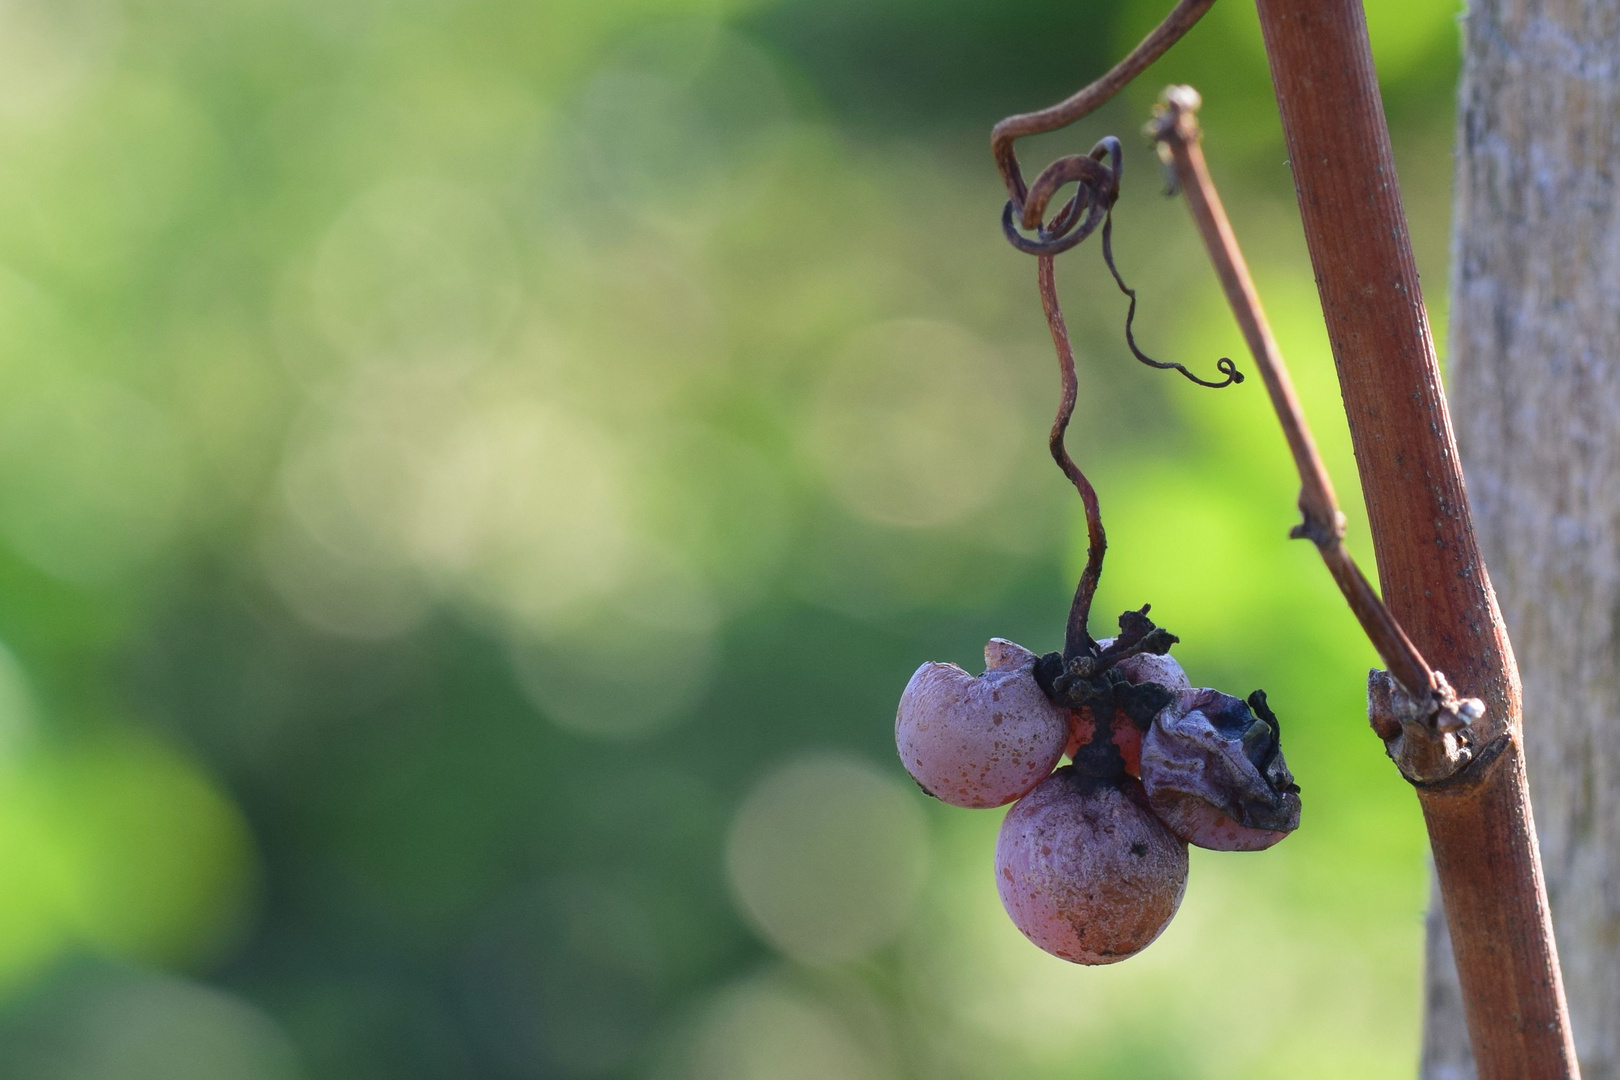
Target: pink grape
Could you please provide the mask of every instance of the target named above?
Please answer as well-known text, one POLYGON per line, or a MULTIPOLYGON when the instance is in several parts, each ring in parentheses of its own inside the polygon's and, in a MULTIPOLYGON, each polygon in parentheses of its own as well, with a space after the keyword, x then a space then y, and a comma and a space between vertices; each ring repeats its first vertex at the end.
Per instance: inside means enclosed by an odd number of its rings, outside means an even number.
POLYGON ((1141 777, 1153 811, 1179 838, 1206 849, 1229 851, 1258 851, 1276 844, 1299 826, 1301 806, 1298 790, 1282 756, 1275 726, 1256 715, 1247 701, 1212 689, 1186 689, 1154 719, 1142 745, 1141 777))
POLYGON ((1045 952, 1076 963, 1092 965, 1115 963, 1139 952, 1157 938, 1174 915, 1185 892, 1188 869, 1187 847, 1151 813, 1139 782, 1129 777, 1104 781, 1083 775, 1070 766, 1057 770, 1007 812, 998 837, 995 857, 998 892, 1009 916, 1022 933, 1045 952))
POLYGON ((896 718, 896 743, 903 765, 923 790, 950 805, 972 808, 996 807, 1017 800, 1053 771, 1069 739, 1069 711, 1050 702, 1033 677, 1036 655, 1004 639, 992 639, 985 648, 987 670, 977 678, 951 663, 925 663, 914 673, 902 696, 896 718))
MULTIPOLYGON (((1122 723, 1116 716, 1116 722, 1112 724, 1112 743, 1118 748, 1127 774, 1134 777, 1140 775, 1140 762, 1142 739, 1142 732, 1126 718, 1122 723)), ((1088 707, 1072 710, 1070 724, 1070 737, 1064 752, 1064 756, 1074 759, 1080 748, 1090 743, 1095 736, 1095 718, 1088 707)))

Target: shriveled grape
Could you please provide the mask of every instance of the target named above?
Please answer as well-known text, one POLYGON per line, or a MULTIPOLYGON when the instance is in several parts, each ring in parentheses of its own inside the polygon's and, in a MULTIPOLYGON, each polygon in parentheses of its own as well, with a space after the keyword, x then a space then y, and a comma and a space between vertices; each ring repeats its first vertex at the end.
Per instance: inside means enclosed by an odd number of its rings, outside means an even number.
POLYGON ((902 696, 896 718, 896 741, 902 763, 924 791, 952 805, 979 809, 1003 805, 1025 794, 1056 768, 1069 737, 1069 711, 1050 702, 1033 678, 1035 654, 1009 641, 993 638, 985 648, 987 670, 977 678, 951 663, 927 663, 914 673, 902 696))
POLYGON ((1141 777, 1153 810, 1178 837, 1206 849, 1236 851, 1260 850, 1274 845, 1299 826, 1301 804, 1297 787, 1282 755, 1276 721, 1259 691, 1246 701, 1211 689, 1203 688, 1184 691, 1155 718, 1142 744, 1141 777), (1263 716, 1256 716, 1255 702, 1263 716))

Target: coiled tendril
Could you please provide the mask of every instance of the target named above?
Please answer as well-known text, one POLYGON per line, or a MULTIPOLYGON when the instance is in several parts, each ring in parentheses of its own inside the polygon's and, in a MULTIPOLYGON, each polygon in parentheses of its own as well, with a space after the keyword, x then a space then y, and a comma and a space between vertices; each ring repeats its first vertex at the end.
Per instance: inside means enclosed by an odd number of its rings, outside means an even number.
POLYGON ((1143 364, 1162 370, 1175 370, 1195 384, 1218 389, 1244 380, 1232 359, 1221 356, 1215 367, 1225 378, 1220 381, 1204 380, 1179 362, 1158 361, 1142 351, 1134 339, 1134 319, 1138 305, 1136 291, 1126 284, 1113 259, 1111 211, 1119 196, 1122 170, 1122 147, 1117 137, 1109 136, 1099 141, 1087 155, 1070 155, 1057 159, 1037 176, 1024 199, 1009 198, 1002 216, 1003 232, 1013 246, 1026 253, 1049 258, 1073 248, 1102 226, 1103 259, 1121 292, 1130 299, 1124 331, 1131 354, 1143 364), (1045 221, 1046 210, 1055 194, 1071 182, 1077 185, 1075 193, 1050 222, 1045 221))
POLYGON ((1137 307, 1137 295, 1135 290, 1128 287, 1115 266, 1111 248, 1112 223, 1110 214, 1105 217, 1102 232, 1102 248, 1104 261, 1122 293, 1128 296, 1129 304, 1125 326, 1125 336, 1128 347, 1138 361, 1158 369, 1174 369, 1191 381, 1202 386, 1216 389, 1244 381, 1244 377, 1230 357, 1222 357, 1217 360, 1216 369, 1226 377, 1217 383, 1203 379, 1178 362, 1166 362, 1155 360, 1141 351, 1134 340, 1133 323, 1137 307))

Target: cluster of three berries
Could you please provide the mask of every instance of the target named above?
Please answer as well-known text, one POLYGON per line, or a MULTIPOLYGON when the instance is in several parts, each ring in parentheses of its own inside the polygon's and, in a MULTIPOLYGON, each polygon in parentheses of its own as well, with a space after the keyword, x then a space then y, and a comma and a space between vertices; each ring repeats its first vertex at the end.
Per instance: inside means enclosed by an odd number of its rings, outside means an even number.
POLYGON ((1105 773, 1076 764, 1057 769, 1064 755, 1080 764, 1079 751, 1097 735, 1093 711, 1056 704, 1036 680, 1037 655, 1012 642, 993 638, 985 648, 986 672, 976 677, 953 664, 929 663, 917 669, 902 696, 896 720, 896 742, 906 770, 926 793, 954 806, 985 809, 1017 801, 1004 819, 996 845, 996 878, 1001 900, 1014 924, 1041 949, 1077 964, 1107 964, 1126 958, 1150 944, 1170 922, 1186 890, 1188 843, 1216 850, 1257 850, 1273 845, 1298 826, 1299 791, 1281 755, 1277 722, 1259 691, 1247 701, 1208 688, 1193 688, 1178 662, 1167 655, 1136 654, 1115 665, 1129 683, 1161 685, 1170 701, 1144 726, 1116 714, 1109 733, 1123 767, 1105 773))

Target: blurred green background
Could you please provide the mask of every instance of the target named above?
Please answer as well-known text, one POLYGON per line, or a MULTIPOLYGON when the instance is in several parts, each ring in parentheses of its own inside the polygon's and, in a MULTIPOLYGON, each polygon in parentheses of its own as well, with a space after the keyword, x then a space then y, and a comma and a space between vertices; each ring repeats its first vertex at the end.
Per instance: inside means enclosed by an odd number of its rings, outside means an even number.
MULTIPOLYGON (((1195 854, 1186 904, 1157 945, 1116 968, 1076 969, 1027 945, 1000 912, 990 866, 999 813, 942 808, 907 783, 891 744, 894 701, 920 661, 978 662, 988 636, 1056 648, 1083 547, 1077 501, 1044 452, 1058 382, 1028 259, 1002 241, 989 124, 1078 88, 1146 31, 1169 0, 0 0, 0 1011, 0 1076, 44 1080, 427 1080, 431 1078, 757 1080, 1410 1076, 1416 1057, 1425 846, 1417 809, 1361 717, 1368 650, 1309 546, 1286 542, 1296 484, 1258 381, 1214 393, 1132 363, 1122 344, 1123 304, 1089 243, 1059 262, 1083 383, 1072 448, 1098 484, 1112 544, 1098 612, 1151 602, 1197 684, 1270 692, 1307 805, 1301 833, 1265 855, 1195 854)), ((1141 290, 1143 347, 1208 374, 1223 353, 1249 365, 1186 219, 1138 133, 1162 84, 1190 80, 1204 92, 1208 153, 1352 519, 1351 546, 1372 563, 1252 7, 1228 0, 1138 85, 1076 130, 1025 144, 1028 171, 1116 131, 1128 147, 1115 239, 1123 274, 1141 290)), ((1456 0, 1372 0, 1369 13, 1421 267, 1442 329, 1456 0)))

